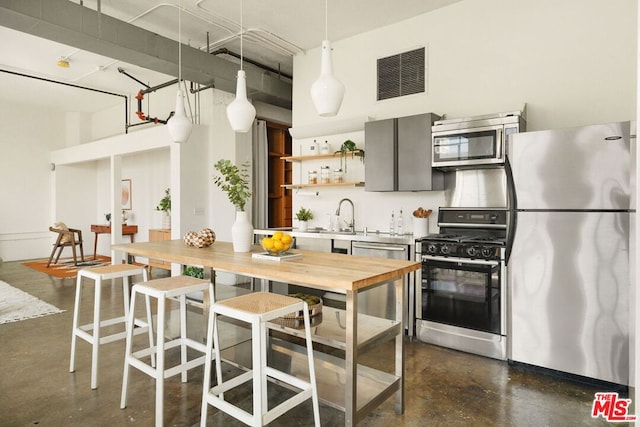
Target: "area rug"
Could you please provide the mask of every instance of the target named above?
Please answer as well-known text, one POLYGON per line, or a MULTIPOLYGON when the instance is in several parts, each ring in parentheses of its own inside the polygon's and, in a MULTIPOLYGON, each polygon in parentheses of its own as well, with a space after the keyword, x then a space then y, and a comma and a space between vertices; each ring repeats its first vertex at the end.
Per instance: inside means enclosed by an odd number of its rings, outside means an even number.
POLYGON ((32 318, 35 318, 64 312, 64 311, 29 294, 11 286, 5 282, 0 281, 0 324, 10 323, 32 318))
POLYGON ((48 269, 46 266, 49 259, 23 262, 22 264, 35 270, 41 272, 51 275, 58 278, 72 278, 77 276, 77 271, 82 268, 106 265, 110 264, 111 260, 108 256, 98 255, 95 260, 91 257, 85 257, 85 262, 78 262, 78 266, 74 266, 72 258, 61 260, 59 260, 57 264, 51 264, 48 269))

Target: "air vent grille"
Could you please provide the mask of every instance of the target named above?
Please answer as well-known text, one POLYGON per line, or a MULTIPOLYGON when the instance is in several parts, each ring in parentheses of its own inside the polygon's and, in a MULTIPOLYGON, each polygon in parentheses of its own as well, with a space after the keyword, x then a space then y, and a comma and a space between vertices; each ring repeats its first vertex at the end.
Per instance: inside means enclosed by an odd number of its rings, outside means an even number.
POLYGON ((403 96, 418 93, 425 92, 425 47, 383 58, 377 59, 377 79, 378 85, 377 96, 377 100, 381 100, 403 96))

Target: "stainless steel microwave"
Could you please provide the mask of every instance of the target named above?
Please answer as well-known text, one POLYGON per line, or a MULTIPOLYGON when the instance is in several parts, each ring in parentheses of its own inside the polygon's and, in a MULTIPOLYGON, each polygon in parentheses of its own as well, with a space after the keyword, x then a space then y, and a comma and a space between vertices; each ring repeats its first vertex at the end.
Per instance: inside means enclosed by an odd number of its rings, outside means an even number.
POLYGON ((519 112, 512 112, 458 119, 447 119, 434 122, 432 129, 432 167, 444 169, 454 169, 492 167, 498 167, 504 165, 505 159, 505 151, 509 135, 524 131, 526 124, 523 115, 519 112))

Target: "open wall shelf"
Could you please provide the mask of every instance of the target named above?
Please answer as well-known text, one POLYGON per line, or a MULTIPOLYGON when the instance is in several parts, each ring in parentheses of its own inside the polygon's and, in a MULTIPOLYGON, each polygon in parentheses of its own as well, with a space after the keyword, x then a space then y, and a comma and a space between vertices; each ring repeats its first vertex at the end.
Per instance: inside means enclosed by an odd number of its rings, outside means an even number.
POLYGON ((366 184, 363 182, 344 182, 340 183, 316 184, 285 184, 281 187, 292 189, 307 188, 312 187, 316 188, 319 187, 324 187, 347 186, 363 187, 366 184))
MULTIPOLYGON (((293 156, 281 157, 281 160, 285 160, 287 162, 295 162, 315 160, 325 159, 332 158, 341 157, 342 155, 339 151, 338 153, 326 154, 311 155, 299 156, 293 156)), ((346 157, 350 158, 352 156, 360 156, 360 152, 356 151, 352 152, 351 151, 346 153, 346 157)))

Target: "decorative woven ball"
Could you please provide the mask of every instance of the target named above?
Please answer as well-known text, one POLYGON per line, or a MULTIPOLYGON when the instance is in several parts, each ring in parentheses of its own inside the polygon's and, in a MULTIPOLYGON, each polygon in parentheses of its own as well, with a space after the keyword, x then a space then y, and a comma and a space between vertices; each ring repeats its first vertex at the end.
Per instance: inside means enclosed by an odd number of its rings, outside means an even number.
POLYGON ((204 228, 198 233, 191 231, 187 232, 184 237, 184 241, 187 246, 193 246, 198 248, 202 248, 207 247, 214 243, 216 236, 214 231, 208 228, 204 228))

